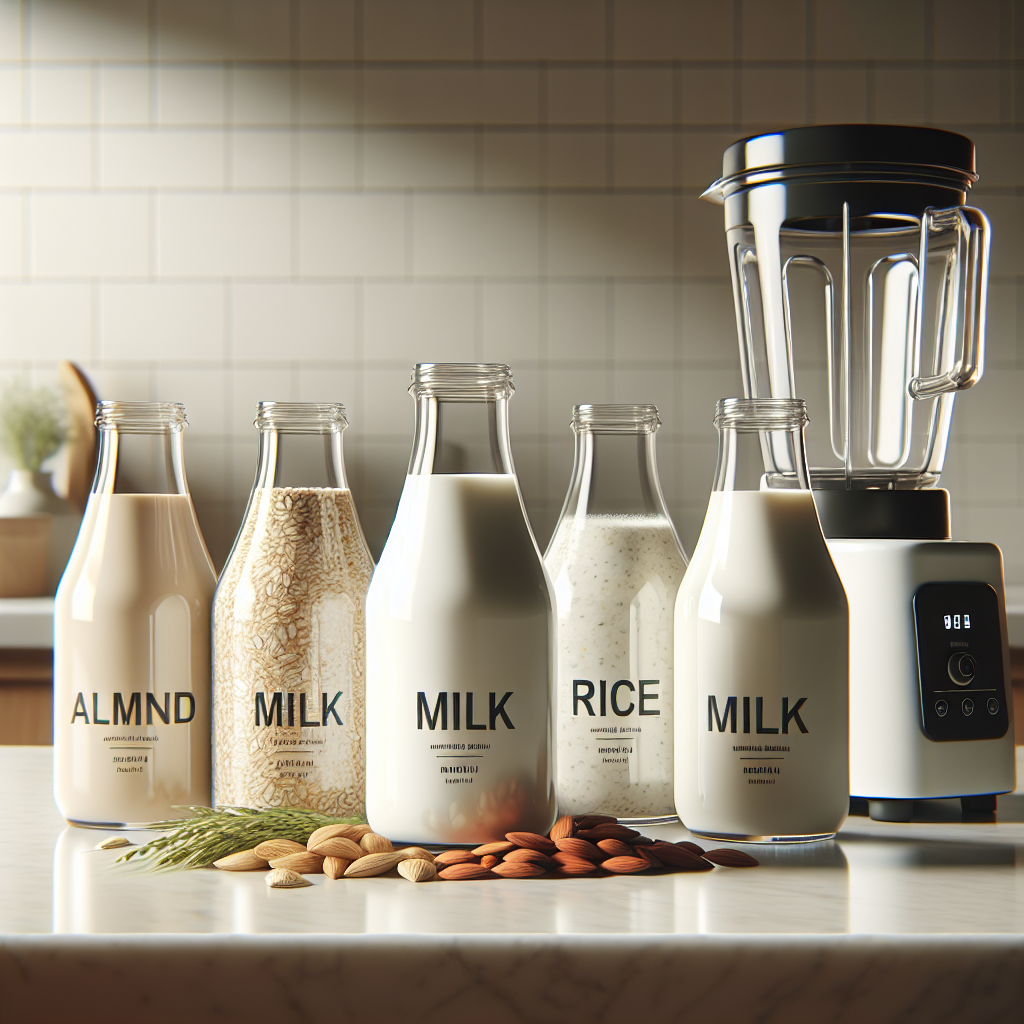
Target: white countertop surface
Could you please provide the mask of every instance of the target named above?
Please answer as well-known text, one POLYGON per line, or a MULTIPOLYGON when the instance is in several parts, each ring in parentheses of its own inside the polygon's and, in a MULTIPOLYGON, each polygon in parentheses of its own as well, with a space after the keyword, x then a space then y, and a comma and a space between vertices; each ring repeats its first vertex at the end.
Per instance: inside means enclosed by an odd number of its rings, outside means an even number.
MULTIPOLYGON (((332 881, 317 875, 308 889, 269 890, 261 873, 231 874, 208 870, 153 875, 114 864, 118 852, 94 850, 106 833, 65 827, 51 800, 51 748, 0 748, 0 1006, 41 1006, 83 1019, 81 993, 118 992, 118 1008, 147 1007, 147 1021, 216 1019, 228 980, 271 971, 258 999, 245 995, 246 1021, 319 1019, 316 1010, 350 998, 381 1021, 597 1021, 613 1011, 648 1006, 647 1020, 949 1020, 1015 1020, 1024 1016, 1024 793, 1003 799, 997 822, 963 823, 936 804, 936 821, 891 824, 851 817, 835 842, 790 848, 748 848, 763 864, 757 869, 656 876, 416 884, 395 878, 332 881), (188 972, 190 1001, 166 988, 167 971, 188 972), (78 994, 64 1006, 57 975, 78 994), (160 1011, 151 1006, 154 985, 161 989, 160 1011)), ((687 835, 681 825, 645 830, 677 839, 687 835)))

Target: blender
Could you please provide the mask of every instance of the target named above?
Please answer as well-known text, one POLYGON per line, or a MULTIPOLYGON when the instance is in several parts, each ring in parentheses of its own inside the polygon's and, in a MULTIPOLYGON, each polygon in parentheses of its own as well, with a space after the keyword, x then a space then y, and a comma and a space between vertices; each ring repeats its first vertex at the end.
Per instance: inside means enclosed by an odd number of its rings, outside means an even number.
MULTIPOLYGON (((951 541, 948 492, 939 487, 956 393, 972 387, 982 376, 990 230, 985 214, 964 204, 976 177, 974 143, 961 135, 929 128, 878 125, 831 125, 790 129, 740 140, 725 150, 722 176, 702 196, 723 205, 746 397, 805 398, 808 407, 807 452, 816 507, 850 606, 850 795, 867 799, 873 819, 910 820, 914 799, 960 798, 964 812, 994 811, 996 794, 1014 790, 1015 775, 1009 658, 1001 552, 995 544, 951 541)), ((760 442, 768 473, 792 473, 788 453, 765 435, 760 442)))

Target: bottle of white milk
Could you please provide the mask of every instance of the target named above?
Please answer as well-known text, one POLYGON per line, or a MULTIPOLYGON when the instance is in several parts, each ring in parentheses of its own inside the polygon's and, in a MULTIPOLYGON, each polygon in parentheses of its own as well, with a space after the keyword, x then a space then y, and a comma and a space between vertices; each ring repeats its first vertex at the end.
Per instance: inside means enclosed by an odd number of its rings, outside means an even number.
POLYGON ((654 405, 583 405, 574 407, 572 426, 576 437, 575 462, 567 498, 544 560, 555 590, 558 624, 558 659, 556 697, 558 806, 561 813, 605 812, 624 820, 645 823, 676 820, 673 799, 673 619, 676 596, 687 562, 664 502, 656 464, 655 437, 661 421, 654 405))
POLYGON ((365 650, 364 605, 373 565, 346 480, 342 442, 347 420, 342 404, 260 402, 255 423, 260 433, 260 454, 253 491, 237 539, 223 571, 214 600, 213 645, 214 798, 218 804, 308 808, 334 816, 363 814, 365 789, 364 702, 365 650))
POLYGON ((508 400, 514 391, 510 369, 502 364, 417 364, 410 389, 416 405, 415 437, 410 466, 395 520, 367 594, 367 741, 366 812, 373 829, 398 841, 473 845, 499 839, 514 829, 546 833, 555 817, 551 712, 554 640, 553 601, 547 576, 525 510, 511 458, 508 425, 508 400))
POLYGON ((95 422, 100 432, 98 466, 79 535, 56 595, 54 630, 54 711, 55 799, 60 812, 72 823, 113 827, 184 816, 182 806, 210 804, 210 610, 216 577, 198 524, 184 473, 182 435, 187 422, 182 404, 99 402, 95 422))
POLYGON ((718 467, 705 521, 677 599, 675 621, 676 744, 675 801, 680 818, 693 833, 711 838, 752 842, 809 841, 833 837, 848 810, 848 610, 846 596, 824 541, 809 486, 802 433, 808 416, 802 399, 727 400, 719 401, 715 419, 720 435, 718 467))

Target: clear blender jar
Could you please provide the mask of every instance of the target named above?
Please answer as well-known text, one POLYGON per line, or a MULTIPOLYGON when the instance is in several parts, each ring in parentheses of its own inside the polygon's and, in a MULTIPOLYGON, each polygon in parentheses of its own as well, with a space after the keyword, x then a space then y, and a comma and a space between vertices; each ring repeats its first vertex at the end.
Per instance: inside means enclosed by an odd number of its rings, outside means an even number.
MULTIPOLYGON (((898 520, 915 520, 912 536, 949 537, 948 496, 935 488, 943 466, 955 394, 980 380, 984 363, 985 308, 990 232, 984 213, 965 205, 967 192, 976 180, 974 144, 963 136, 937 129, 880 125, 833 125, 793 129, 741 140, 725 150, 722 176, 703 195, 724 207, 745 393, 749 398, 805 398, 811 420, 807 438, 810 471, 826 536, 902 535, 898 520), (906 496, 886 493, 923 490, 925 495, 906 496)), ((785 471, 785 451, 770 456, 785 471)))

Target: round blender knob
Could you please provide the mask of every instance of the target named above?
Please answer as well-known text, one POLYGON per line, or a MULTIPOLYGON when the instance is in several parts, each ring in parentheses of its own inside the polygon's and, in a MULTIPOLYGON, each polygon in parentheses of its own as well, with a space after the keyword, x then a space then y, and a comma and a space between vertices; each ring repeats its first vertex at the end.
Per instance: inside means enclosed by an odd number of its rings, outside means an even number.
POLYGON ((948 673, 952 681, 959 686, 965 686, 971 683, 976 673, 977 668, 975 659, 971 655, 961 652, 956 652, 950 656, 948 663, 948 673))

